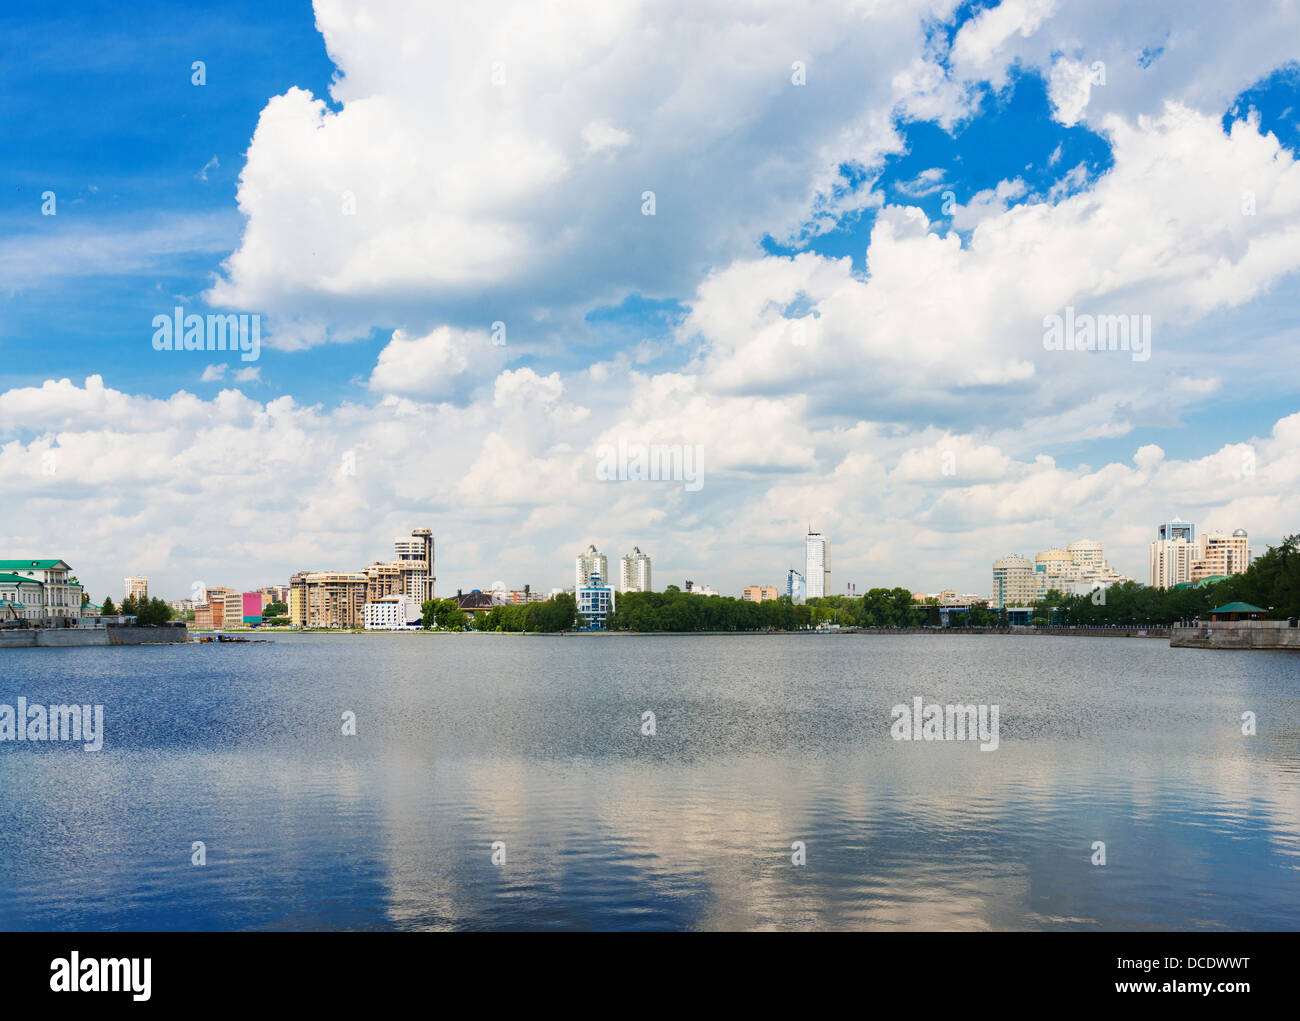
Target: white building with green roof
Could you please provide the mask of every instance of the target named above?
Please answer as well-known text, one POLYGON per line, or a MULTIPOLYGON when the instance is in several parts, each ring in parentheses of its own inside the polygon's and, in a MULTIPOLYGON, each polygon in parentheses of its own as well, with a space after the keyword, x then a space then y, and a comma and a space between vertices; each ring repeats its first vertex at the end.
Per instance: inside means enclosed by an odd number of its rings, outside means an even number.
POLYGON ((79 618, 82 614, 82 585, 74 580, 70 566, 60 559, 4 559, 0 564, 0 619, 12 619, 16 617, 36 621, 46 618, 79 618))

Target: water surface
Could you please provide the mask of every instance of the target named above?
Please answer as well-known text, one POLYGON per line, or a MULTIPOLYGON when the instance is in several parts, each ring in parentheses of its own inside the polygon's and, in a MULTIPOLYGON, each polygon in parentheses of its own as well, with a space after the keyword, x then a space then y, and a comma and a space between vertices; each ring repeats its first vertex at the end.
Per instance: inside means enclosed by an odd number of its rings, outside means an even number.
POLYGON ((104 704, 105 746, 96 754, 63 744, 0 743, 0 929, 1153 929, 1300 929, 1300 657, 1293 653, 1170 649, 1164 640, 995 636, 529 636, 413 635, 276 635, 270 644, 0 650, 0 701, 104 704), (999 705, 1000 748, 982 753, 976 744, 891 740, 891 708, 920 696, 928 702, 999 705), (1258 735, 1241 735, 1244 711, 1257 714, 1258 735), (206 843, 207 865, 190 864, 194 840, 206 843), (792 842, 805 843, 807 864, 791 865, 792 842), (1092 865, 1094 841, 1105 841, 1107 865, 1092 865), (356 713, 356 736, 341 734, 343 713, 356 713), (655 713, 656 735, 641 734, 644 711, 655 713), (492 864, 493 842, 505 842, 505 865, 492 864))

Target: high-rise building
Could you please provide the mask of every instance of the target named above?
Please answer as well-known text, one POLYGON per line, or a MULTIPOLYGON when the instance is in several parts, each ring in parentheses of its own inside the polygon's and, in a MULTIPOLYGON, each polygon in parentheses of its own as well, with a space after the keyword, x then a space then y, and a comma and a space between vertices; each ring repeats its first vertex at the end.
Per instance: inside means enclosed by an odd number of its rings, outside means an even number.
POLYGON ((294 627, 349 628, 364 628, 364 607, 367 600, 368 577, 365 573, 313 572, 295 575, 290 580, 290 608, 291 622, 294 627))
POLYGON ((373 602, 390 595, 404 595, 418 604, 434 598, 435 580, 435 544, 430 528, 413 529, 409 537, 399 537, 394 540, 394 560, 388 563, 374 562, 364 570, 367 581, 367 602, 373 602))
POLYGON ((1041 551, 1034 558, 1034 574, 1036 597, 1041 598, 1054 589, 1067 595, 1084 593, 1130 579, 1111 568, 1106 560, 1102 543, 1092 540, 1081 540, 1069 543, 1065 549, 1057 547, 1041 551))
POLYGON ((1010 554, 994 562, 993 567, 993 582, 992 607, 996 608, 1032 606, 1035 602, 1037 593, 1036 576, 1033 563, 1026 558, 1015 554, 1010 554))
POLYGON ((1250 550, 1247 532, 1243 529, 1237 529, 1229 535, 1219 532, 1206 532, 1197 538, 1196 549, 1190 569, 1190 581, 1198 581, 1211 577, 1244 573, 1250 562, 1250 550))
POLYGON ((829 592, 830 574, 829 540, 823 533, 814 531, 810 528, 806 536, 806 556, 804 577, 806 586, 806 594, 807 598, 824 597, 829 592))
POLYGON ((575 592, 590 582, 592 574, 598 572, 602 579, 608 577, 607 560, 606 556, 598 551, 594 545, 589 545, 588 550, 577 556, 575 564, 575 592))
POLYGON ((1178 518, 1174 518, 1171 522, 1163 523, 1158 526, 1158 540, 1174 540, 1181 538, 1190 544, 1195 541, 1195 527, 1193 523, 1185 522, 1178 518))
POLYGON ((1150 587, 1165 589, 1191 581, 1191 568, 1196 548, 1189 537, 1194 526, 1178 523, 1179 527, 1176 531, 1168 524, 1159 525, 1159 538, 1151 543, 1149 560, 1150 574, 1150 587))
POLYGON ((138 604, 142 600, 148 600, 148 578, 144 576, 129 576, 124 579, 124 585, 125 597, 133 597, 138 604))
POLYGON ((651 592, 651 556, 642 553, 638 547, 634 547, 633 553, 622 556, 622 567, 621 588, 622 592, 651 592))

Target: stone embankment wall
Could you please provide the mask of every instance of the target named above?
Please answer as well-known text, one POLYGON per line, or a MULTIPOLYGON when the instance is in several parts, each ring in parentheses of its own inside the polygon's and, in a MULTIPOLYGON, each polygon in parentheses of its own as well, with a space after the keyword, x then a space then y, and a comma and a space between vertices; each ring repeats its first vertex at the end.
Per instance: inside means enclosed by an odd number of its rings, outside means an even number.
POLYGON ((0 648, 15 647, 90 647, 117 645, 167 644, 191 641, 186 627, 140 627, 123 625, 103 628, 90 628, 6 629, 0 630, 0 648))
POLYGON ((1291 627, 1287 621, 1204 622, 1198 626, 1178 627, 1173 630, 1170 643, 1171 647, 1219 649, 1300 649, 1300 627, 1291 627))

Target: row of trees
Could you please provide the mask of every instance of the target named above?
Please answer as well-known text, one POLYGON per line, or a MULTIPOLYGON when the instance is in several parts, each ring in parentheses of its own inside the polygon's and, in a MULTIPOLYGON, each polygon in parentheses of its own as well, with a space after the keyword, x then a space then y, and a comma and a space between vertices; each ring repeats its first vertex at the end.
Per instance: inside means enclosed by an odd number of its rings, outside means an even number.
POLYGON ((158 598, 136 600, 134 596, 129 595, 123 601, 120 607, 116 606, 110 596, 106 596, 101 608, 101 613, 105 615, 122 615, 135 616, 137 625, 158 625, 170 621, 173 616, 173 610, 167 603, 158 598))
POLYGON ((812 625, 817 619, 810 605, 794 605, 788 597, 758 602, 719 596, 703 596, 681 591, 677 586, 670 585, 662 592, 635 592, 619 594, 614 611, 606 625, 611 630, 653 632, 794 630, 812 625))
POLYGON ((1300 615, 1300 535, 1292 535, 1257 558, 1244 573, 1231 576, 1211 586, 1176 589, 1157 589, 1130 582, 1117 585, 1090 595, 1069 596, 1050 591, 1040 602, 1036 620, 1070 626, 1166 624, 1207 617, 1210 609, 1233 602, 1244 602, 1263 608, 1271 619, 1283 619, 1300 615))
POLYGON ((478 631, 505 632, 535 632, 552 633, 572 629, 579 620, 576 603, 572 594, 562 593, 542 602, 514 605, 499 605, 484 613, 468 614, 459 608, 455 599, 427 600, 422 604, 422 625, 425 629, 462 630, 468 627, 478 631))

